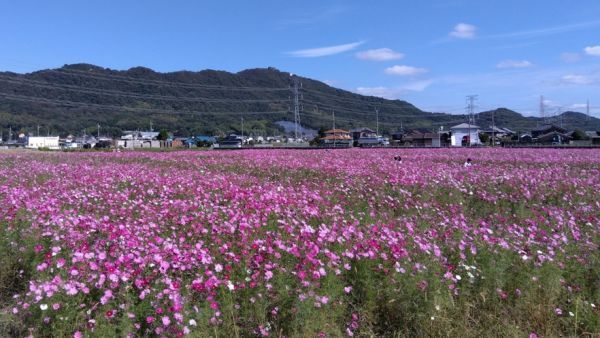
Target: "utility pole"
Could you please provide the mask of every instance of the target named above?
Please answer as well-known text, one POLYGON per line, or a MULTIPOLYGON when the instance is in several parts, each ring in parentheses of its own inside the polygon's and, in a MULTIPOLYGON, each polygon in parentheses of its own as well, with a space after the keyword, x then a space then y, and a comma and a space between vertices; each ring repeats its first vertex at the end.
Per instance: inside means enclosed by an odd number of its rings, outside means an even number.
POLYGON ((586 105, 586 111, 587 119, 589 122, 590 118, 590 107, 589 100, 588 98, 586 105))
POLYGON ((557 110, 557 114, 559 115, 560 121, 560 127, 563 128, 563 120, 562 107, 558 107, 557 110))
POLYGON ((332 115, 333 127, 332 132, 333 130, 334 144, 334 148, 336 148, 336 133, 335 128, 336 130, 335 121, 335 112, 332 108, 332 115))
POLYGON ((41 126, 37 125, 37 135, 39 138, 40 134, 40 127, 41 126))
POLYGON ((242 145, 243 147, 244 141, 244 119, 242 115, 241 120, 241 127, 242 145))
POLYGON ((376 136, 379 137, 379 110, 376 106, 375 108, 376 118, 376 136))
POLYGON ((8 140, 9 142, 12 141, 12 126, 9 126, 9 131, 8 140))
MULTIPOLYGON (((544 96, 542 95, 541 94, 540 99, 539 109, 540 119, 544 125, 545 123, 545 107, 544 96)), ((538 127, 539 125, 539 120, 538 122, 538 127)))
POLYGON ((294 103, 294 136, 297 141, 299 133, 300 115, 300 94, 299 85, 301 88, 301 83, 299 83, 299 81, 297 77, 292 75, 293 83, 294 83, 293 87, 294 103))
POLYGON ((495 122, 494 118, 495 114, 495 110, 492 110, 492 147, 496 146, 495 145, 495 122))
POLYGON ((47 125, 47 134, 48 138, 50 135, 49 131, 49 127, 47 125))
POLYGON ((97 127, 97 137, 99 140, 100 136, 100 125, 98 122, 97 127))
POLYGON ((473 119, 475 107, 475 102, 478 96, 479 95, 468 95, 467 98, 467 108, 469 117, 468 124, 468 146, 470 147, 472 143, 471 132, 471 124, 473 123, 473 119))

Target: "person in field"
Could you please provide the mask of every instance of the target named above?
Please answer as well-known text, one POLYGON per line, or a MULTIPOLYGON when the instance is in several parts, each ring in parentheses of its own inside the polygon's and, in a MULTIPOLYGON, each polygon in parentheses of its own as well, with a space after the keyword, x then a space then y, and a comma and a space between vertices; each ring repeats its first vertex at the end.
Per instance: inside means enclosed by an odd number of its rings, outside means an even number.
POLYGON ((394 156, 394 160, 401 163, 402 161, 402 160, 401 156, 397 155, 398 156, 394 156))
POLYGON ((471 158, 467 158, 466 162, 464 163, 464 167, 468 167, 472 166, 472 162, 471 158))

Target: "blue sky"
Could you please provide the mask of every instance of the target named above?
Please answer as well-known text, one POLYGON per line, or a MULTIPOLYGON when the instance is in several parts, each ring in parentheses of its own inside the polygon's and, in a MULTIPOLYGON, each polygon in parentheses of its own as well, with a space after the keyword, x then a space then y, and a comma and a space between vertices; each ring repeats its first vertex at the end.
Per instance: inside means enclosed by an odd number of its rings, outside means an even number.
POLYGON ((537 114, 541 94, 545 94, 547 109, 550 113, 563 109, 584 111, 583 105, 589 98, 594 116, 600 117, 600 1, 529 0, 477 1, 461 0, 383 1, 166 1, 96 0, 14 1, 0 0, 0 71, 26 72, 73 63, 85 62, 115 69, 144 66, 160 71, 216 69, 235 72, 248 68, 271 66, 326 82, 334 86, 360 93, 406 100, 425 110, 464 113, 465 95, 479 94, 478 111, 506 106, 528 115, 537 114))

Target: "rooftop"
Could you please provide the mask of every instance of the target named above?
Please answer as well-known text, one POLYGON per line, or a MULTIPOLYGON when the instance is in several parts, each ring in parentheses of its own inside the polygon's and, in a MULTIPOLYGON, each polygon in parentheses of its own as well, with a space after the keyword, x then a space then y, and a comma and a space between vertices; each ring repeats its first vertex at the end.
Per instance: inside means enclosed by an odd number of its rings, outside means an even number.
POLYGON ((464 123, 460 123, 462 124, 456 125, 450 128, 451 129, 467 129, 469 128, 474 129, 479 129, 480 127, 476 125, 472 124, 464 123))

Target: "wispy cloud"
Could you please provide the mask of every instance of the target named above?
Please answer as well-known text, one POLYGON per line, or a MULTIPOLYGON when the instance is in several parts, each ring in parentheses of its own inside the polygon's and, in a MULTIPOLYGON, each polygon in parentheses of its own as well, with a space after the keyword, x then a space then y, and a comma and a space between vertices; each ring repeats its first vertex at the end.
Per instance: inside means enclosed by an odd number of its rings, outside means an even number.
POLYGON ((574 103, 576 104, 572 104, 568 107, 574 109, 580 109, 588 107, 586 103, 574 103))
POLYGON ((348 11, 350 9, 345 5, 341 5, 337 4, 332 6, 321 8, 314 8, 312 11, 294 15, 296 16, 287 17, 281 20, 277 24, 280 29, 300 26, 307 26, 326 21, 341 15, 348 11))
POLYGON ((567 74, 567 75, 562 76, 561 81, 566 84, 581 85, 586 85, 591 84, 595 82, 594 79, 584 75, 576 74, 567 74))
POLYGON ((583 22, 579 23, 571 24, 528 30, 517 31, 485 36, 485 38, 529 38, 553 35, 563 33, 581 30, 595 27, 600 25, 600 20, 595 20, 593 21, 583 22))
POLYGON ((389 87, 384 86, 372 87, 360 87, 356 88, 355 92, 364 95, 380 97, 388 99, 399 99, 400 97, 408 92, 419 92, 423 91, 435 82, 432 80, 422 80, 420 81, 411 82, 401 86, 389 87))
POLYGON ((428 70, 424 68, 419 68, 410 66, 402 65, 395 65, 391 67, 389 67, 384 70, 386 74, 405 76, 412 76, 422 74, 427 72, 428 70))
POLYGON ((378 49, 374 49, 363 51, 356 53, 356 57, 362 60, 375 61, 386 61, 402 59, 405 56, 402 53, 396 52, 389 48, 380 48, 378 49))
POLYGON ((363 44, 366 41, 360 41, 346 44, 306 49, 288 52, 286 54, 293 57, 301 57, 306 58, 319 57, 333 55, 349 51, 354 49, 363 44))
POLYGON ((580 60, 581 60, 581 55, 578 53, 565 52, 561 54, 560 58, 564 61, 570 63, 576 62, 580 60))
POLYGON ((475 32, 476 34, 477 27, 473 25, 465 23, 458 23, 454 28, 454 30, 449 33, 449 36, 462 39, 471 39, 475 37, 475 32))
POLYGON ((501 69, 522 68, 527 68, 533 66, 533 65, 530 61, 524 60, 512 60, 508 59, 510 60, 504 60, 500 62, 496 65, 496 67, 501 69))
POLYGON ((584 48, 584 50, 587 55, 596 56, 600 56, 600 45, 595 45, 597 46, 589 46, 584 48))

